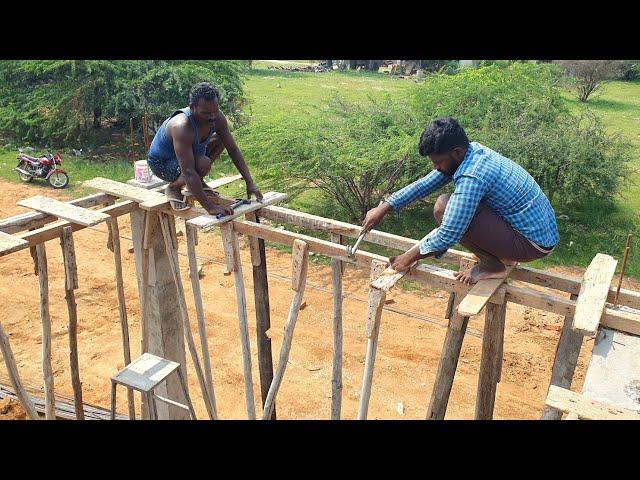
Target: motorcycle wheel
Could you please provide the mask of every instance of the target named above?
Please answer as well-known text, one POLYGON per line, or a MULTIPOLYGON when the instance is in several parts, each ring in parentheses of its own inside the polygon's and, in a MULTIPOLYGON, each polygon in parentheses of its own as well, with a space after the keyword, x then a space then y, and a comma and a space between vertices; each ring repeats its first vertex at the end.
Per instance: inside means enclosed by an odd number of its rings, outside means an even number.
MULTIPOLYGON (((28 183, 32 181, 33 180, 33 176, 23 174, 18 172, 18 175, 21 181, 25 182, 23 183, 28 183)), ((30 168, 30 167, 27 163, 23 161, 18 166, 18 168, 21 168, 29 172, 30 168)))
POLYGON ((64 188, 68 185, 69 181, 69 176, 65 173, 59 172, 55 172, 49 176, 48 181, 51 186, 56 189, 60 189, 64 188))

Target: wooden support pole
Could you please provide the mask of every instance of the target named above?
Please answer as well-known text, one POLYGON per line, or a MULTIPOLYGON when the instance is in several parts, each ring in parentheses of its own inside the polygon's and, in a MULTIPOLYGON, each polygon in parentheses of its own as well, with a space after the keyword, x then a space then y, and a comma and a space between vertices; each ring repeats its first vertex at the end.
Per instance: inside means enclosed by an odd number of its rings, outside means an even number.
POLYGON ((213 403, 208 391, 191 331, 183 285, 180 275, 177 252, 174 248, 172 237, 170 230, 170 220, 162 213, 158 213, 159 221, 162 231, 166 250, 177 291, 177 298, 182 317, 182 321, 184 334, 193 363, 203 396, 204 402, 209 416, 212 420, 216 415, 213 407, 213 403))
POLYGON ((292 289, 295 293, 290 308, 287 321, 284 328, 284 336, 280 351, 278 365, 273 380, 269 389, 262 416, 262 420, 268 420, 271 416, 271 412, 285 372, 292 344, 293 335, 297 319, 305 290, 308 265, 308 245, 304 242, 300 240, 295 240, 292 253, 292 289))
MULTIPOLYGON (((367 348, 359 406, 357 420, 365 420, 367 417, 375 360, 379 330, 380 321, 386 295, 385 291, 370 287, 369 294, 368 313, 366 325, 367 348)), ((373 260, 371 266, 370 280, 372 282, 384 274, 386 266, 386 262, 381 262, 373 260)))
POLYGON ((45 388, 45 401, 46 405, 45 418, 48 420, 55 420, 55 408, 54 385, 53 371, 51 363, 51 321, 49 311, 48 277, 47 262, 45 243, 36 245, 36 253, 40 294, 40 313, 42 324, 42 365, 45 388))
MULTIPOLYGON (((440 420, 444 419, 460 353, 468 322, 469 317, 463 317, 457 312, 457 308, 461 300, 460 295, 456 295, 453 313, 449 321, 442 352, 439 361, 435 380, 430 402, 427 413, 426 418, 431 419, 440 420)), ((460 270, 470 269, 476 262, 466 259, 461 259, 460 264, 460 270)))
POLYGON ((489 420, 493 419, 493 413, 494 409, 497 384, 499 380, 502 363, 502 358, 506 309, 506 302, 501 305, 488 304, 486 308, 484 334, 483 335, 482 353, 477 391, 475 414, 475 420, 489 420))
MULTIPOLYGON (((113 218, 107 222, 110 234, 111 244, 113 249, 115 268, 116 293, 118 301, 119 319, 120 321, 123 349, 124 362, 125 366, 131 363, 131 356, 128 321, 124 291, 122 268, 119 228, 117 218, 113 218)), ((127 388, 129 418, 135 421, 135 407, 134 392, 132 388, 127 388)))
POLYGON ((456 300, 456 293, 452 292, 449 293, 449 294, 447 306, 444 319, 450 319, 453 312, 453 307, 456 300))
MULTIPOLYGON (((571 385, 584 337, 581 333, 572 328, 573 320, 573 316, 565 316, 563 325, 558 342, 553 365, 550 386, 555 386, 570 390, 571 385)), ((563 412, 545 404, 541 416, 541 420, 560 420, 563 412)), ((575 301, 579 296, 573 293, 570 299, 575 301)))
POLYGON ((249 419, 256 419, 255 406, 253 394, 253 386, 251 366, 251 358, 246 306, 246 299, 237 233, 234 231, 232 222, 228 222, 220 225, 222 240, 225 253, 228 271, 233 272, 236 291, 236 295, 239 324, 239 330, 242 349, 245 390, 245 399, 249 419))
POLYGON ((6 365, 9 378, 16 394, 20 402, 31 420, 40 420, 34 405, 21 382, 18 372, 16 362, 10 347, 8 336, 5 333, 0 323, 0 350, 2 353, 6 365))
MULTIPOLYGON (((343 295, 342 278, 344 270, 344 262, 334 258, 331 261, 333 295, 333 333, 334 347, 333 358, 332 381, 332 393, 331 416, 331 420, 339 420, 341 415, 342 391, 342 365, 343 335, 342 312, 343 295)), ((342 235, 331 233, 331 241, 338 244, 342 244, 342 235)))
POLYGON ((62 232, 60 239, 63 256, 65 275, 65 298, 67 303, 69 319, 68 333, 69 335, 69 352, 70 370, 72 385, 74 396, 74 406, 77 420, 84 420, 84 415, 81 383, 79 372, 77 335, 77 308, 74 291, 78 286, 77 266, 72 231, 71 227, 65 227, 62 232))
POLYGON ((212 404, 212 408, 214 415, 214 419, 218 419, 210 360, 206 331, 206 327, 204 315, 199 277, 197 269, 197 262, 195 246, 196 242, 197 228, 192 227, 187 225, 185 232, 187 243, 187 247, 189 262, 189 270, 197 316, 199 334, 205 374, 205 381, 212 404))
MULTIPOLYGON (((273 365, 271 339, 266 333, 270 328, 270 307, 265 244, 264 239, 248 235, 251 253, 255 311, 256 315, 256 327, 258 362, 260 379, 261 399, 263 409, 273 378, 273 365)), ((260 224, 260 217, 254 212, 245 215, 245 219, 260 224)), ((270 419, 275 421, 277 417, 277 410, 274 402, 270 419)))

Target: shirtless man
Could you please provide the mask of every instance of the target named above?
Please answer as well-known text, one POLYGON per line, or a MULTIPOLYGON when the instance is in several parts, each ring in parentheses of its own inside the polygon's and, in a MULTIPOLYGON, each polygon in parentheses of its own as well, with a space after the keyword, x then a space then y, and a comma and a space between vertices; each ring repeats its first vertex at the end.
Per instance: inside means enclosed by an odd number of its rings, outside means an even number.
POLYGON ((174 210, 188 209, 181 189, 186 185, 189 191, 211 215, 221 214, 226 215, 233 213, 231 208, 215 204, 211 199, 218 194, 207 186, 203 179, 208 173, 214 160, 226 149, 234 164, 245 181, 248 197, 255 195, 258 200, 262 200, 262 195, 252 178, 243 156, 230 133, 226 118, 219 108, 219 93, 210 83, 202 82, 192 87, 189 96, 189 106, 176 111, 164 121, 156 133, 150 147, 148 161, 151 171, 158 177, 170 183, 164 190, 174 210))
POLYGON ((434 206, 434 215, 439 226, 420 241, 419 250, 414 248, 401 255, 391 258, 391 266, 397 271, 405 271, 417 260, 432 256, 438 258, 458 242, 477 256, 478 262, 470 272, 457 272, 456 279, 464 283, 473 284, 482 279, 506 277, 506 266, 518 262, 528 262, 549 255, 558 243, 559 237, 554 211, 547 198, 531 175, 515 162, 476 142, 470 143, 465 132, 454 118, 435 119, 423 132, 419 145, 420 156, 428 155, 435 169, 424 177, 396 192, 378 206, 367 212, 362 228, 366 232, 379 224, 387 213, 393 210, 397 213, 407 205, 430 194, 450 182, 454 183, 454 193, 440 195, 434 206))

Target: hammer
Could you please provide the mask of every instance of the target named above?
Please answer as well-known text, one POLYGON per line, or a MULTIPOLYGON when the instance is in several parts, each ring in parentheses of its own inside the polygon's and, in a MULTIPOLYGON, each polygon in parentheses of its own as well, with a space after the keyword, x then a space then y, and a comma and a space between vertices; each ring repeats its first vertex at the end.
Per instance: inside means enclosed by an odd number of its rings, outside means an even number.
MULTIPOLYGON (((250 204, 252 200, 246 199, 236 199, 236 201, 230 205, 228 206, 233 210, 236 208, 241 205, 250 204)), ((220 219, 226 216, 221 213, 217 213, 219 214, 216 214, 216 219, 220 219)))
POLYGON ((355 255, 356 250, 358 249, 359 245, 365 236, 368 232, 369 231, 362 231, 357 240, 353 246, 347 246, 347 253, 348 257, 354 257, 355 255))

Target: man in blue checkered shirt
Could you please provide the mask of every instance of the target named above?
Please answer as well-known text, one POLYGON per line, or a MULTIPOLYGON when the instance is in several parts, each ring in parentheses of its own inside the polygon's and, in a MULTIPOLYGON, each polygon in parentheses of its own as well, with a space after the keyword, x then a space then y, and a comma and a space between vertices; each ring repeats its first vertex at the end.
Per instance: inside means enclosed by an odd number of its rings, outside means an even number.
POLYGON ((553 208, 533 177, 515 162, 476 142, 470 143, 463 129, 454 118, 441 118, 433 121, 422 134, 419 146, 420 156, 428 155, 435 168, 429 174, 393 194, 378 206, 368 212, 363 223, 363 230, 368 231, 380 223, 391 209, 398 213, 407 205, 428 195, 453 180, 454 193, 439 195, 434 207, 434 214, 439 226, 421 240, 418 248, 412 248, 404 254, 391 258, 391 266, 397 271, 407 270, 416 260, 432 256, 439 257, 458 242, 475 254, 479 261, 470 272, 457 272, 456 279, 470 285, 482 279, 503 278, 506 274, 506 266, 518 262, 528 262, 550 254, 560 240, 553 208))

